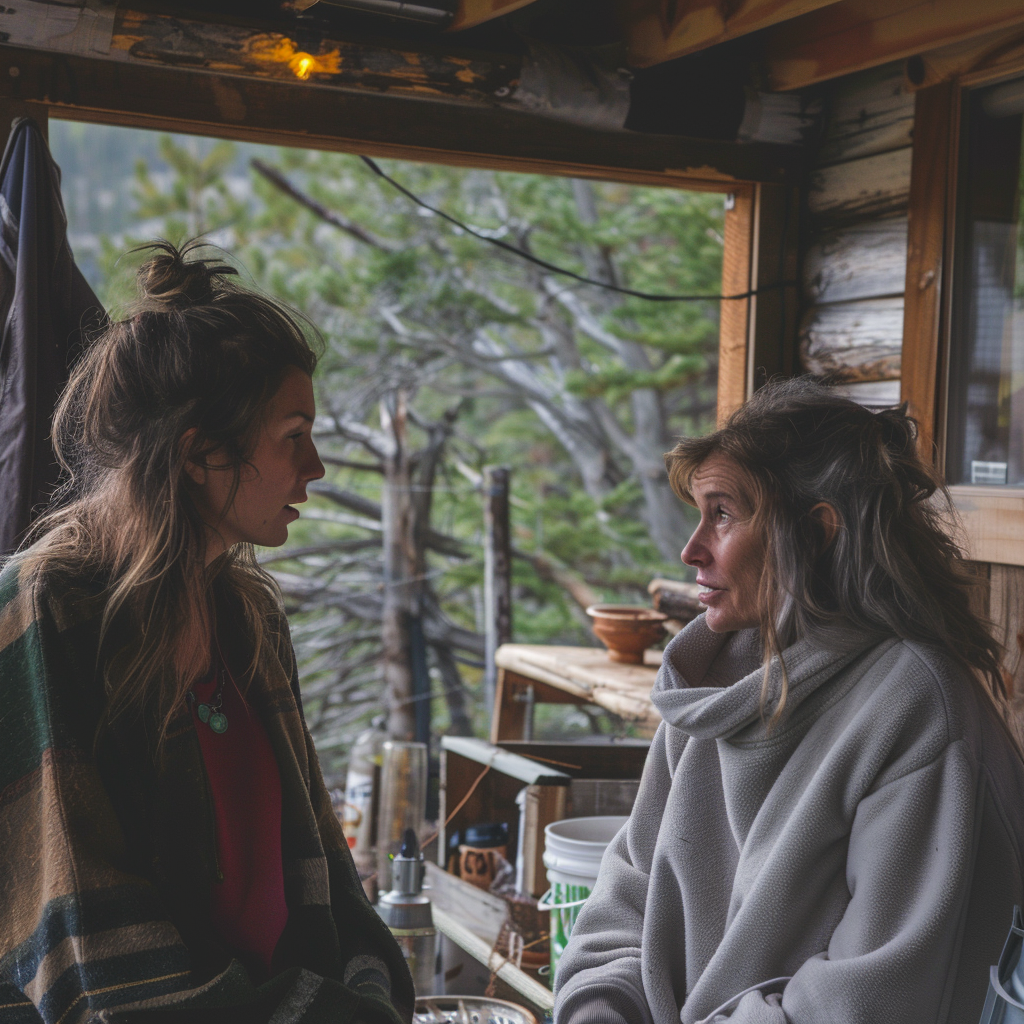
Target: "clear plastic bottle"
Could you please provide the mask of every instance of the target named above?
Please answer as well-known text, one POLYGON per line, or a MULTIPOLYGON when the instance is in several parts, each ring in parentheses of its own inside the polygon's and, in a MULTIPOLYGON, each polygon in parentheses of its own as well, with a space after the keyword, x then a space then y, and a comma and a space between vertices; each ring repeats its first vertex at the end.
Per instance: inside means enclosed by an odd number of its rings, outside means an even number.
POLYGON ((384 716, 377 716, 372 721, 371 726, 359 734, 351 749, 345 787, 345 831, 357 868, 361 873, 373 871, 376 866, 376 828, 375 813, 379 799, 383 745, 387 739, 384 716))
POLYGON ((377 883, 381 893, 392 889, 391 861, 399 854, 406 831, 411 828, 418 838, 423 835, 428 773, 427 744, 395 740, 387 740, 383 745, 383 755, 377 837, 377 883))

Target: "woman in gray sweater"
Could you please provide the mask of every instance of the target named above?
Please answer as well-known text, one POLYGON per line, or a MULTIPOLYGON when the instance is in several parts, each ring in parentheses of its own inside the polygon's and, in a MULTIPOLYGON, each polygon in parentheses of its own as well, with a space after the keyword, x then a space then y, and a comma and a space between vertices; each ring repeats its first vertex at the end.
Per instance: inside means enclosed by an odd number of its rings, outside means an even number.
POLYGON ((674 489, 700 511, 700 523, 681 555, 695 569, 707 610, 669 644, 653 696, 664 720, 652 744, 633 814, 607 851, 596 886, 574 927, 556 983, 556 1024, 783 1024, 976 1023, 1014 904, 1024 903, 1024 764, 1000 713, 1007 697, 996 644, 970 605, 972 574, 951 534, 952 510, 941 482, 917 456, 914 425, 902 409, 872 413, 806 379, 765 387, 716 434, 681 441, 666 459, 674 489))

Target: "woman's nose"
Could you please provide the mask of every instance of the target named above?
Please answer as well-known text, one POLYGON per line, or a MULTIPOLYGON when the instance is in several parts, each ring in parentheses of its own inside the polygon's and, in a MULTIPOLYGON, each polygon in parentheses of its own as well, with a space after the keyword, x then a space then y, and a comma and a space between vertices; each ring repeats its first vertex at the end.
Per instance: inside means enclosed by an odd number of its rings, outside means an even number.
POLYGON ((706 564, 708 560, 706 550, 700 542, 698 535, 699 529, 691 537, 683 549, 680 556, 683 563, 687 565, 696 566, 700 566, 706 564))
POLYGON ((307 462, 305 477, 307 481, 324 478, 326 471, 315 446, 311 442, 311 456, 307 462))

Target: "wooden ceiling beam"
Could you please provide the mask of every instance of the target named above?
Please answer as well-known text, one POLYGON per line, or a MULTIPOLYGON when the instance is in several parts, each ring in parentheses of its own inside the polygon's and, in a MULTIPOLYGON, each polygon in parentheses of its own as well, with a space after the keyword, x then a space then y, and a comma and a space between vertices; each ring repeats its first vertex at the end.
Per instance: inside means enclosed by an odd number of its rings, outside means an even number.
POLYGON ((770 87, 778 91, 793 90, 895 60, 912 56, 979 35, 1024 24, 1024 2, 1018 0, 864 0, 844 1, 769 29, 764 40, 764 56, 770 87))
POLYGON ((535 0, 460 0, 454 17, 448 31, 455 31, 470 28, 488 21, 505 15, 535 2, 535 0))
POLYGON ((838 0, 683 0, 673 3, 662 0, 618 0, 630 65, 637 67, 646 67, 692 53, 835 4, 838 0))
POLYGON ((731 184, 745 181, 790 182, 799 179, 802 157, 797 147, 723 142, 595 130, 511 110, 376 92, 325 88, 297 81, 214 74, 209 71, 125 63, 0 45, 0 98, 46 104, 51 117, 191 133, 239 140, 494 169, 592 178, 702 190, 728 191, 731 184))
POLYGON ((110 57, 132 63, 200 70, 293 83, 300 81, 323 86, 470 103, 494 105, 497 96, 507 95, 521 72, 521 55, 460 51, 457 42, 447 37, 430 45, 390 45, 384 42, 338 38, 297 26, 293 32, 262 31, 250 25, 213 22, 129 8, 117 8, 110 40, 110 57))
POLYGON ((1012 29, 970 38, 920 55, 920 60, 908 61, 905 86, 912 91, 924 89, 954 78, 960 79, 962 83, 972 85, 983 79, 998 76, 1024 67, 1024 25, 1012 29))

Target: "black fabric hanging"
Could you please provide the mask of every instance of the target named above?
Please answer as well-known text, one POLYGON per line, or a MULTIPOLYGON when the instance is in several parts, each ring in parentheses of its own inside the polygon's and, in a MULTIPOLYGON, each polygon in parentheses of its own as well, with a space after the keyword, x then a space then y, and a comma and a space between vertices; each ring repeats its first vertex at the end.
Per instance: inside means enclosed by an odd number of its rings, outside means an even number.
POLYGON ((104 317, 101 305, 75 264, 67 239, 67 222, 60 191, 60 171, 37 124, 30 118, 15 119, 0 165, 0 453, 0 557, 15 550, 34 516, 46 505, 58 480, 58 468, 50 442, 50 427, 55 403, 67 379, 70 365, 83 343, 83 331, 100 323, 104 317))

